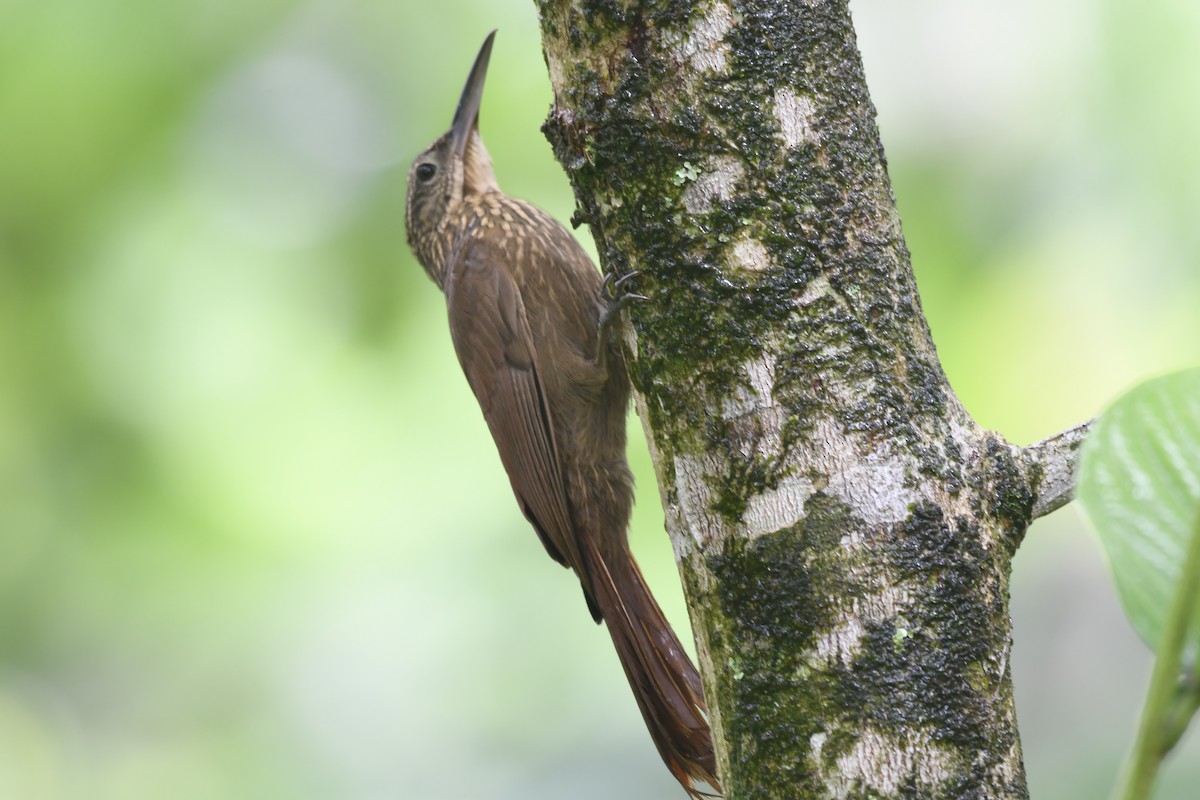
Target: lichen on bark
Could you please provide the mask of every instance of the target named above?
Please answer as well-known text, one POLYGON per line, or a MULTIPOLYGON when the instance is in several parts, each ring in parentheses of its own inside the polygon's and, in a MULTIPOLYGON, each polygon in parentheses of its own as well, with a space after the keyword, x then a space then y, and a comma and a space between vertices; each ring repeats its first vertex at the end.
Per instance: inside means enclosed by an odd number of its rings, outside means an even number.
POLYGON ((696 634, 727 798, 1024 798, 1026 793, 1009 671, 1008 580, 1011 558, 1035 510, 1039 469, 1023 452, 975 424, 949 387, 923 318, 845 0, 725 0, 637 3, 630 0, 537 0, 555 98, 545 130, 576 191, 579 220, 589 224, 606 271, 637 272, 636 291, 652 298, 629 309, 629 368, 648 433, 696 634))

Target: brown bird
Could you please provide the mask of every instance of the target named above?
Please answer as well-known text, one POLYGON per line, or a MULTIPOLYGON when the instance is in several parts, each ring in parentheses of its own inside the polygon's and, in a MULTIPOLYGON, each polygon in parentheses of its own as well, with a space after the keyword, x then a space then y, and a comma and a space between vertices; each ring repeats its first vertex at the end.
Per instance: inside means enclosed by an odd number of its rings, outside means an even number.
POLYGON ((593 619, 605 621, 642 714, 665 764, 691 797, 702 797, 697 781, 720 791, 700 678, 648 589, 630 551, 626 534, 632 507, 632 478, 625 455, 625 422, 630 389, 622 354, 609 332, 614 313, 633 295, 619 293, 621 281, 603 280, 583 249, 563 226, 532 205, 501 193, 478 129, 478 114, 495 31, 483 43, 462 93, 451 129, 417 157, 408 173, 407 240, 424 269, 445 294, 452 340, 466 377, 482 409, 517 501, 551 557, 577 574, 593 619))

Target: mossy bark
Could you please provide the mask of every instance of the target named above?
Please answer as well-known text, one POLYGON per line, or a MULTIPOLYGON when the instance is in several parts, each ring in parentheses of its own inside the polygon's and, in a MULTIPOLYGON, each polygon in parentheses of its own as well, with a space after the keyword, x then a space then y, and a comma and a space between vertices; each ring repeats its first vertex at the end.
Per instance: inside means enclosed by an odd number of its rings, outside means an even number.
POLYGON ((556 100, 545 129, 576 190, 580 219, 591 227, 606 271, 639 273, 631 289, 652 298, 629 309, 630 370, 648 432, 696 633, 726 796, 730 800, 777 798, 1026 798, 1011 684, 1008 585, 1011 558, 1031 518, 1040 475, 1020 451, 974 423, 948 386, 922 314, 845 0, 717 0, 713 1, 537 0, 556 100))

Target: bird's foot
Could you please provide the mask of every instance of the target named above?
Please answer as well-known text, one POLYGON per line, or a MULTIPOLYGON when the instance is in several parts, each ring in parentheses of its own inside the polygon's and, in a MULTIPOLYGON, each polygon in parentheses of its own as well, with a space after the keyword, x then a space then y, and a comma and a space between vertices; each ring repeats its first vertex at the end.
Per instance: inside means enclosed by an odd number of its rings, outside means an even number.
POLYGON ((607 272, 604 277, 598 298, 601 309, 597 342, 596 362, 604 368, 606 364, 605 356, 614 325, 621 310, 636 300, 648 300, 649 298, 643 295, 625 291, 624 287, 629 281, 639 276, 641 272, 633 271, 619 277, 613 272, 607 272))
POLYGON ((649 300, 647 296, 623 290, 627 283, 642 274, 638 271, 633 271, 619 277, 613 272, 606 273, 603 280, 600 291, 600 300, 602 308, 600 322, 600 328, 602 335, 607 334, 620 311, 636 300, 649 300))

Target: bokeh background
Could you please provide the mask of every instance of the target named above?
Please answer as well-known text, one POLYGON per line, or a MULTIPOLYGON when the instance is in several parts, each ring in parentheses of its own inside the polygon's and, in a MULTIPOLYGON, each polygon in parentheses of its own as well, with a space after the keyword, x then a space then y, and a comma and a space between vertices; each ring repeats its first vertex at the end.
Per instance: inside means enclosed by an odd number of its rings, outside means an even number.
MULTIPOLYGON (((603 630, 590 625, 573 578, 551 564, 521 518, 448 340, 442 300, 403 245, 404 176, 410 158, 448 125, 461 84, 485 32, 500 27, 481 122, 503 186, 567 219, 574 203, 539 129, 551 97, 529 0, 263 0, 201 3, 178 0, 0 0, 0 798, 18 800, 582 798, 680 798, 650 744, 603 630)), ((1150 375, 1200 362, 1200 8, 1189 0, 911 0, 854 0, 860 41, 926 310, 951 382, 978 420, 1020 443, 1035 441, 1096 413, 1122 389, 1150 375)), ((1120 615, 1100 552, 1075 508, 1035 523, 1017 560, 1013 584, 1014 672, 1032 796, 1045 800, 1105 797, 1131 737, 1151 659, 1120 615)), ((639 424, 631 447, 641 489, 633 533, 637 551, 674 620, 685 617, 639 424)), ((1195 800, 1200 782, 1200 745, 1194 732, 1166 769, 1160 799, 1195 800)))

